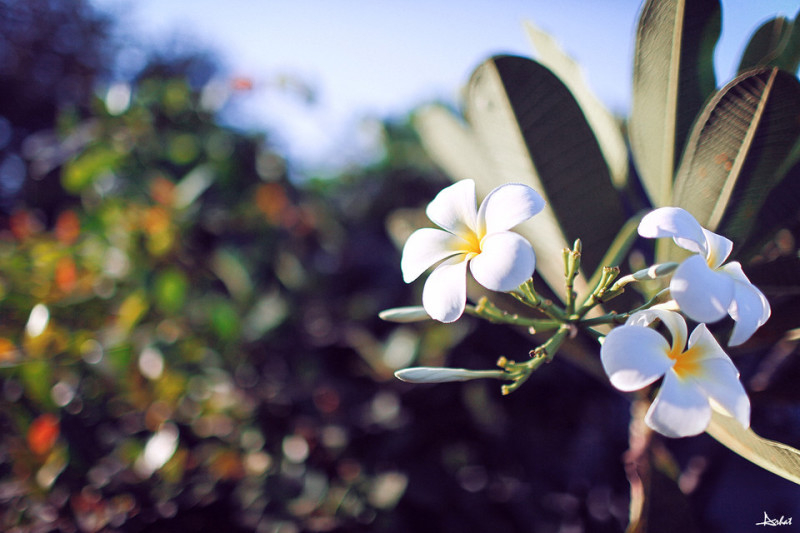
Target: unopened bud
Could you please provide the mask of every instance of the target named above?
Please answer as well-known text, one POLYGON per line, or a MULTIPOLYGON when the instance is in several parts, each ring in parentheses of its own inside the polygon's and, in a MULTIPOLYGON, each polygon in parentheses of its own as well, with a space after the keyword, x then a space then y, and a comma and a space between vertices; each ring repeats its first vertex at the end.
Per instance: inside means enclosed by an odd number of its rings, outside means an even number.
POLYGON ((507 379, 507 374, 499 370, 489 370, 481 371, 458 368, 426 367, 412 367, 396 371, 394 376, 403 381, 413 383, 435 383, 465 381, 488 378, 493 379, 507 379))
POLYGON ((399 323, 407 323, 428 320, 432 319, 427 313, 422 306, 410 306, 408 307, 401 307, 388 309, 380 312, 379 316, 382 320, 399 323))
POLYGON ((678 263, 672 262, 654 265, 625 276, 619 279, 612 288, 613 291, 619 289, 630 283, 637 281, 654 280, 671 274, 679 265, 678 263))
POLYGON ((675 262, 669 262, 667 263, 653 265, 648 268, 637 271, 631 276, 636 280, 653 280, 670 274, 680 265, 675 262))

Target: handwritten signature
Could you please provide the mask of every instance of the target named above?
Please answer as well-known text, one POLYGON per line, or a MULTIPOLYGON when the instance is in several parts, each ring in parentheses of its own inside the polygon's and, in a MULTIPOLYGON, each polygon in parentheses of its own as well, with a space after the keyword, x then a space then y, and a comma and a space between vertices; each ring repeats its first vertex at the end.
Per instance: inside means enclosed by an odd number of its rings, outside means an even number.
POLYGON ((764 513, 764 519, 761 523, 757 523, 754 525, 767 526, 777 526, 792 525, 792 517, 785 518, 783 515, 779 518, 770 518, 765 511, 764 513))

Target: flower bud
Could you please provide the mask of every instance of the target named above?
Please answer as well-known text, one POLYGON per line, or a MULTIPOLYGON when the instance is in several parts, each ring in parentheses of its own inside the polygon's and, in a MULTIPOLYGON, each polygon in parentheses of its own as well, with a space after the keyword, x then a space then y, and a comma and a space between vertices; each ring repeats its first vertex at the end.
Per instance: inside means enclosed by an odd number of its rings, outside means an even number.
POLYGON ((408 307, 401 307, 388 309, 380 312, 379 316, 382 320, 399 323, 407 323, 427 320, 431 319, 422 306, 410 306, 408 307))
POLYGON ((507 379, 506 372, 495 370, 478 371, 459 368, 425 367, 413 367, 400 370, 395 372, 395 376, 400 380, 413 383, 439 383, 444 382, 467 381, 475 379, 489 378, 496 379, 507 379))
POLYGON ((646 269, 639 270, 632 275, 635 280, 652 280, 671 274, 680 264, 673 262, 666 263, 653 265, 646 269))

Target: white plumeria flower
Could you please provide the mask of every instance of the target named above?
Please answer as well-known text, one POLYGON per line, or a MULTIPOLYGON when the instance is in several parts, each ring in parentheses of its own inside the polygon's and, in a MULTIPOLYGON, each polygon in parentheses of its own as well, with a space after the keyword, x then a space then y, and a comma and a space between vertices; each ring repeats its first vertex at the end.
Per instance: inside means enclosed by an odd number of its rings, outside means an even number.
POLYGON ((495 188, 476 209, 475 183, 471 180, 462 180, 444 189, 431 201, 426 210, 428 218, 442 229, 425 228, 415 231, 406 242, 402 253, 401 268, 405 282, 410 283, 432 266, 438 263, 424 285, 422 298, 424 310, 433 318, 443 322, 453 322, 463 314, 466 302, 467 265, 476 281, 490 290, 506 292, 516 288, 532 276, 535 266, 535 255, 530 243, 519 235, 508 230, 540 212, 545 204, 543 198, 530 187, 520 184, 508 184, 495 188))
POLYGON ((686 323, 681 315, 671 311, 651 309, 634 313, 623 326, 615 328, 606 336, 601 348, 602 364, 613 385, 623 391, 632 391, 644 388, 664 375, 663 383, 645 418, 646 425, 667 437, 685 437, 699 434, 707 428, 712 414, 712 402, 748 429, 750 422, 750 401, 740 381, 737 369, 704 324, 699 324, 692 333, 685 351, 687 332, 686 323), (647 326, 657 319, 661 320, 670 332, 672 339, 671 346, 661 334, 647 326))
POLYGON ((694 321, 709 323, 718 321, 728 314, 734 319, 735 323, 728 345, 733 346, 743 343, 761 326, 768 320, 771 312, 769 304, 763 293, 751 283, 744 273, 740 263, 735 261, 723 264, 731 252, 733 244, 729 239, 703 228, 691 214, 681 208, 663 207, 648 213, 640 222, 638 231, 641 236, 649 238, 672 237, 677 246, 696 253, 681 263, 674 273, 670 283, 670 292, 682 311, 694 321))

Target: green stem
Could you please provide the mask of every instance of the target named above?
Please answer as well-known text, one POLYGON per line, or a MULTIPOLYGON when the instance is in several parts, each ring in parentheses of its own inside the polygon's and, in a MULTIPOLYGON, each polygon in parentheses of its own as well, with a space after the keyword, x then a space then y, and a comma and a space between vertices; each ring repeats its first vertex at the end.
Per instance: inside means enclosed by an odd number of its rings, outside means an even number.
POLYGON ((560 326, 561 322, 555 319, 538 319, 523 317, 514 313, 509 313, 499 308, 484 297, 480 300, 476 306, 467 306, 464 313, 494 322, 526 327, 533 331, 530 333, 535 333, 554 330, 560 326))
POLYGON ((554 320, 560 323, 568 321, 568 317, 565 311, 548 299, 543 299, 536 297, 535 304, 527 295, 514 292, 508 293, 522 303, 545 314, 554 320))
POLYGON ((564 248, 565 278, 565 315, 570 316, 575 312, 575 300, 577 295, 574 290, 574 281, 580 271, 581 256, 582 244, 580 239, 576 239, 572 250, 564 248))
POLYGON ((612 312, 602 316, 588 319, 583 319, 578 322, 578 326, 588 328, 596 325, 613 324, 617 324, 624 323, 631 313, 624 313, 620 314, 612 312))
POLYGON ((583 317, 590 310, 597 305, 606 302, 622 293, 624 289, 614 290, 609 290, 609 286, 612 284, 619 274, 619 267, 603 267, 601 277, 593 291, 580 307, 575 314, 579 318, 583 317))
POLYGON ((603 274, 603 267, 607 265, 619 265, 627 254, 638 236, 638 223, 647 211, 642 211, 629 219, 622 227, 599 264, 600 266, 593 274, 587 284, 588 287, 596 287, 600 281, 603 274))
POLYGON ((513 382, 502 386, 502 394, 506 395, 518 389, 530 376, 530 375, 542 365, 551 361, 563 342, 574 326, 567 324, 562 324, 554 335, 543 344, 531 351, 531 359, 525 362, 519 363, 502 358, 498 361, 498 365, 502 368, 509 374, 508 378, 513 380, 513 382))
POLYGON ((665 302, 671 299, 671 294, 669 288, 665 288, 652 297, 650 300, 641 306, 628 312, 628 315, 635 313, 635 312, 648 309, 654 305, 665 302))

